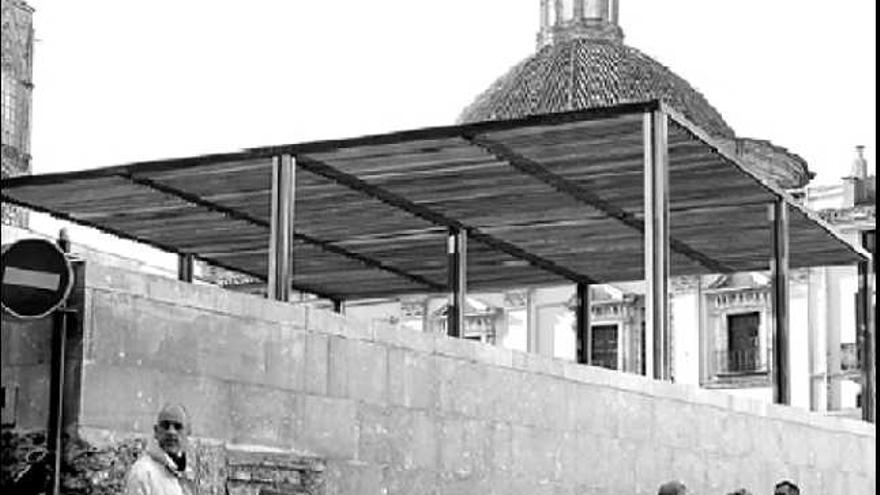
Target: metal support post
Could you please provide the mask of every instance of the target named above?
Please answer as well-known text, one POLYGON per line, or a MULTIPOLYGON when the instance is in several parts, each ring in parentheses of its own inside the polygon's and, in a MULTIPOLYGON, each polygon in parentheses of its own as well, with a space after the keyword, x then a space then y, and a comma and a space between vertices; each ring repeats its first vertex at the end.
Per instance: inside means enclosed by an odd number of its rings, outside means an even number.
POLYGON ((189 283, 193 283, 194 262, 194 258, 192 254, 178 254, 178 280, 189 283))
POLYGON ((293 229, 295 197, 295 159, 290 155, 281 155, 273 158, 272 168, 271 229, 270 239, 268 283, 267 292, 269 298, 280 301, 289 301, 291 291, 293 275, 293 229))
POLYGON ((583 283, 577 283, 577 296, 576 319, 577 332, 576 334, 577 342, 576 346, 577 350, 577 363, 592 365, 592 346, 593 342, 592 335, 590 304, 590 285, 583 283))
MULTIPOLYGON (((859 282, 857 321, 858 339, 860 345, 862 381, 861 390, 862 419, 872 423, 876 423, 876 374, 875 350, 876 322, 874 296, 874 285, 876 277, 876 264, 873 260, 860 262, 858 266, 859 282)), ((874 256, 876 252, 875 240, 875 232, 862 232, 862 245, 874 256)))
POLYGON ((460 229, 455 229, 449 231, 448 242, 448 267, 450 299, 449 308, 447 316, 447 334, 452 337, 462 337, 464 329, 464 315, 466 295, 467 238, 467 231, 460 229))
POLYGON ((332 299, 333 307, 333 311, 338 314, 340 314, 344 313, 344 301, 340 299, 334 299, 333 301, 332 299))
POLYGON ((647 370, 652 373, 655 379, 666 380, 671 379, 670 356, 668 296, 669 261, 668 156, 668 117, 661 109, 644 113, 644 179, 645 241, 644 260, 646 284, 646 348, 647 370))
MULTIPOLYGON (((51 342, 50 376, 49 416, 47 447, 52 460, 51 479, 51 495, 60 495, 61 470, 63 451, 62 431, 63 427, 63 397, 64 393, 68 310, 65 303, 53 313, 53 330, 51 342)), ((61 229, 57 243, 59 247, 65 254, 70 252, 70 242, 66 230, 61 229)))
POLYGON ((789 252, 788 207, 784 200, 780 198, 771 207, 772 229, 772 246, 773 254, 771 261, 772 306, 774 319, 772 327, 773 337, 772 381, 774 402, 778 404, 790 404, 790 375, 789 352, 789 319, 788 315, 789 297, 789 252))

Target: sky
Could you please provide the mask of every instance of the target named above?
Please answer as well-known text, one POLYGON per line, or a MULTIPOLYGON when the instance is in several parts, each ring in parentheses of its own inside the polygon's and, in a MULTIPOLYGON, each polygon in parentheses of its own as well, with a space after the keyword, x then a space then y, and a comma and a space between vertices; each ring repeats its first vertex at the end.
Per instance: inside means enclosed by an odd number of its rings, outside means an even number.
MULTIPOLYGON (((141 161, 237 150, 249 147, 354 136, 453 123, 463 107, 513 65, 534 52, 540 0, 323 0, 319 1, 267 0, 28 0, 36 10, 32 146, 34 173, 60 172, 141 161)), ((850 170, 856 144, 865 145, 870 165, 876 162, 876 29, 874 0, 621 0, 620 20, 627 43, 669 67, 705 95, 740 136, 767 139, 804 157, 817 174, 816 183, 835 183, 850 170)))

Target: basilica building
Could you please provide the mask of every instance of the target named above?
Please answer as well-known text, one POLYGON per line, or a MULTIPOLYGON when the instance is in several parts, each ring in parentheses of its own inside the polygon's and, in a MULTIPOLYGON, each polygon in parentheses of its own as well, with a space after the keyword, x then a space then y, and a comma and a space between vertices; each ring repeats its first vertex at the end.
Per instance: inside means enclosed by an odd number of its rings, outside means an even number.
MULTIPOLYGON (((720 146, 737 155, 750 173, 767 183, 790 192, 856 242, 874 235, 874 181, 859 150, 850 174, 839 187, 809 187, 813 175, 803 158, 765 139, 739 136, 700 92, 661 63, 625 43, 617 0, 588 0, 558 1, 540 0, 540 25, 535 52, 510 69, 462 110, 458 123, 511 119, 540 114, 588 109, 655 99, 662 100, 703 129, 720 146)), ((731 393, 773 400, 769 369, 772 353, 770 287, 769 274, 757 272, 674 278, 671 282, 672 348, 671 356, 674 381, 706 387, 728 389, 731 393)), ((792 272, 790 292, 791 322, 792 404, 806 409, 858 416, 859 384, 856 322, 852 315, 857 282, 856 267, 829 267, 792 272)), ((466 306, 464 337, 514 349, 576 360, 575 286, 519 288, 502 293, 471 294, 466 306)), ((622 280, 611 285, 591 286, 591 364, 633 373, 645 373, 645 321, 644 282, 622 280)), ((349 304, 347 313, 369 319, 385 319, 420 331, 445 332, 447 302, 444 297, 412 297, 391 303, 349 304)))

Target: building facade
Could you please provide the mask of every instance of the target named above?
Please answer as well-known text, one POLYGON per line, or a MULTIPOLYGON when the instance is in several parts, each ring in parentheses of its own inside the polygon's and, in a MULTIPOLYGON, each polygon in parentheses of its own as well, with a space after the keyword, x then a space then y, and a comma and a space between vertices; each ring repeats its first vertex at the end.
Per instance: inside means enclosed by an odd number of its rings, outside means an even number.
MULTIPOLYGON (((618 0, 577 0, 562 2, 541 0, 536 52, 509 70, 465 108, 458 121, 464 123, 524 117, 535 114, 585 109, 660 98, 705 131, 713 140, 737 155, 748 170, 767 182, 800 196, 807 207, 819 212, 851 241, 860 243, 862 233, 874 230, 874 183, 860 149, 850 175, 838 186, 809 187, 813 174, 801 157, 768 141, 739 136, 700 92, 660 63, 624 43, 624 33, 618 22, 618 0)), ((678 277, 671 281, 672 349, 670 353, 674 381, 725 390, 734 394, 771 401, 772 312, 770 279, 768 273, 737 273, 697 277, 678 277)), ((860 377, 853 303, 858 291, 856 266, 793 271, 790 282, 792 406, 858 416, 860 377)), ((502 314, 488 330, 497 345, 572 360, 576 360, 575 287, 515 289, 505 294, 471 294, 502 314), (523 301, 509 306, 511 300, 523 301)), ((612 286, 592 287, 590 361, 596 365, 634 373, 644 373, 644 283, 623 281, 612 286)), ((349 306, 349 311, 366 318, 399 319, 395 303, 381 305, 349 306)), ((407 299, 406 308, 421 307, 416 313, 427 314, 434 306, 446 304, 442 298, 407 299)), ((422 329, 438 328, 418 323, 409 326, 422 329)))
MULTIPOLYGON (((2 0, 2 103, 2 172, 2 178, 31 173, 30 137, 31 131, 31 107, 33 84, 33 60, 34 44, 33 9, 22 0, 2 0)), ((2 208, 2 223, 7 224, 25 226, 27 222, 27 212, 4 204, 2 208)))

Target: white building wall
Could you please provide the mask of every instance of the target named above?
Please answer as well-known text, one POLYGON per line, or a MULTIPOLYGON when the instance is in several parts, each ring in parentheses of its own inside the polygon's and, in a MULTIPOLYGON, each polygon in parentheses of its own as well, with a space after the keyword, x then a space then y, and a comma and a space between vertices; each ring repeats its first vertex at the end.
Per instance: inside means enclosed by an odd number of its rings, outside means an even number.
POLYGON ((807 283, 789 283, 789 349, 791 405, 806 410, 810 410, 810 361, 809 357, 810 349, 810 337, 808 287, 807 283))
POLYGON ((700 329, 700 316, 699 295, 696 291, 691 293, 677 294, 672 297, 673 341, 673 375, 676 383, 700 385, 700 344, 701 340, 700 329))

